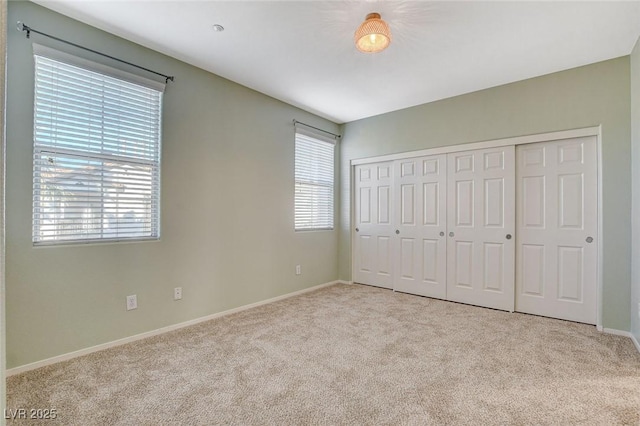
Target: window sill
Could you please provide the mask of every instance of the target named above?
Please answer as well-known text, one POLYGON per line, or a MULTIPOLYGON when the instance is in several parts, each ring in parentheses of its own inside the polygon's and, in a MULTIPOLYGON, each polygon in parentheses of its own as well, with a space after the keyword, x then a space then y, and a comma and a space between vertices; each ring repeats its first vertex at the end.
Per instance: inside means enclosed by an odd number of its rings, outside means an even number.
POLYGON ((37 249, 42 248, 70 247, 89 246, 98 246, 120 244, 143 243, 156 242, 160 242, 160 238, 152 237, 147 238, 116 239, 102 240, 93 240, 79 241, 77 240, 65 242, 58 241, 54 242, 46 242, 32 243, 33 247, 37 249))

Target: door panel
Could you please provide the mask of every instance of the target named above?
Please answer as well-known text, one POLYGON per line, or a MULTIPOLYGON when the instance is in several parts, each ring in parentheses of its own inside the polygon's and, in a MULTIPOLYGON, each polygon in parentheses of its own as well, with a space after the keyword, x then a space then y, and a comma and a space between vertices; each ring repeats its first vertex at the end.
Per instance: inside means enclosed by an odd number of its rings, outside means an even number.
POLYGON ((423 239, 422 258, 423 281, 431 285, 437 285, 439 268, 440 263, 442 260, 439 255, 439 248, 443 244, 437 239, 423 239))
POLYGON ((593 324, 597 318, 596 296, 597 288, 597 175, 597 149, 595 136, 519 146, 517 150, 517 218, 518 240, 517 244, 516 311, 593 324), (591 243, 586 242, 588 236, 592 238, 591 243))
POLYGON ((359 218, 360 224, 371 224, 371 187, 364 187, 359 190, 359 218))
POLYGON ((505 206, 503 182, 503 178, 493 178, 491 179, 485 179, 485 189, 484 193, 485 197, 484 202, 485 212, 484 216, 485 220, 484 227, 493 227, 504 228, 503 214, 505 206))
POLYGON ((414 257, 415 253, 415 239, 411 238, 406 238, 402 237, 400 244, 400 257, 401 261, 400 272, 402 278, 409 279, 416 279, 415 272, 415 261, 414 257))
POLYGON ((520 190, 522 191, 522 218, 524 226, 531 228, 545 228, 545 176, 528 176, 522 178, 520 190))
POLYGON ((474 180, 463 180, 456 182, 456 205, 455 210, 457 214, 455 224, 459 227, 473 227, 474 217, 474 180))
POLYGON ((504 279, 503 275, 504 269, 504 244, 488 243, 484 243, 484 260, 485 264, 484 271, 484 289, 500 292, 504 291, 504 279))
POLYGON ((583 178, 582 174, 572 174, 570 175, 562 175, 558 177, 559 183, 559 193, 558 202, 561 228, 566 228, 583 229, 583 204, 582 200, 583 188, 583 178))
MULTIPOLYGON (((473 260, 473 242, 469 241, 455 241, 455 257, 450 260, 455 263, 454 285, 457 287, 462 287, 472 289, 473 260)), ((449 300, 453 300, 448 295, 447 294, 449 300)))
POLYGON ((558 273, 559 286, 558 299, 578 302, 582 302, 582 296, 583 282, 582 278, 583 262, 583 252, 582 247, 558 247, 558 265, 559 275, 558 273))
POLYGON ((378 215, 378 219, 377 223, 380 225, 391 225, 391 212, 390 191, 391 189, 389 185, 382 185, 378 187, 377 209, 378 215))
POLYGON ((392 239, 387 236, 377 236, 377 257, 375 258, 377 263, 377 274, 386 277, 391 277, 392 271, 392 239))
POLYGON ((355 166, 355 226, 357 230, 354 234, 354 271, 353 278, 355 282, 389 288, 393 288, 393 274, 395 246, 393 236, 393 217, 392 168, 393 162, 355 166))
POLYGON ((429 183, 423 183, 423 225, 432 226, 438 226, 439 222, 440 212, 439 193, 440 189, 438 183, 431 182, 429 183))
POLYGON ((358 250, 356 251, 357 255, 357 259, 356 264, 360 265, 357 269, 363 273, 371 273, 373 268, 372 269, 373 259, 373 244, 372 240, 371 235, 364 235, 360 234, 356 237, 358 238, 357 244, 358 250))
POLYGON ((395 228, 400 248, 397 254, 396 263, 398 271, 394 280, 394 289, 398 291, 444 299, 446 295, 446 218, 446 155, 412 158, 395 161, 395 193, 399 194, 400 199, 396 206, 396 216, 399 220, 395 228))
POLYGON ((448 247, 447 258, 448 264, 447 299, 454 301, 510 311, 514 310, 514 278, 515 244, 513 237, 515 226, 515 150, 513 146, 453 153, 447 155, 448 169, 448 247))
POLYGON ((401 185, 401 212, 400 216, 402 225, 415 225, 414 219, 415 203, 415 187, 412 183, 407 185, 401 185))
POLYGON ((519 270, 522 278, 522 292, 530 296, 539 297, 544 297, 545 258, 545 245, 523 244, 519 247, 522 252, 522 264, 519 270))

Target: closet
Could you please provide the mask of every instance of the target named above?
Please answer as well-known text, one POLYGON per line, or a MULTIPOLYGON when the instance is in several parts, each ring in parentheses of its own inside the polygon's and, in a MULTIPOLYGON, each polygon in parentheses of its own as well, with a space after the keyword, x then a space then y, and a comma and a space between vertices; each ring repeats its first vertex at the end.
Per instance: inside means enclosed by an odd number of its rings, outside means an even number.
POLYGON ((594 242, 597 232, 597 154, 596 135, 537 143, 501 146, 412 157, 395 156, 394 160, 354 165, 353 281, 393 289, 397 291, 509 311, 517 311, 596 324, 597 248, 594 242))

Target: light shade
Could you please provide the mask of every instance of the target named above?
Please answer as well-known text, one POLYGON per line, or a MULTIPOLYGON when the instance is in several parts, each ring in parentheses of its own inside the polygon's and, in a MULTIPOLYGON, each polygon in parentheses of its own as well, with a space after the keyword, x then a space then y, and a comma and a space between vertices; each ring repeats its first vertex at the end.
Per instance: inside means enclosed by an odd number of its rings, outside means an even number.
POLYGON ((391 33, 389 27, 385 21, 381 19, 380 14, 376 13, 370 13, 355 32, 354 39, 357 49, 366 53, 374 53, 379 52, 387 48, 391 41, 391 33))

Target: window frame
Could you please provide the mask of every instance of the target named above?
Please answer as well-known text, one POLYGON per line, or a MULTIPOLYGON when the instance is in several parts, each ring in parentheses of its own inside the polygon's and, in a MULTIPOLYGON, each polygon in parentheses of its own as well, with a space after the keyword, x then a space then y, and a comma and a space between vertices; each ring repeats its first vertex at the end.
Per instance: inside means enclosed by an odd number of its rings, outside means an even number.
MULTIPOLYGON (((34 66, 33 136, 32 191, 32 243, 34 247, 72 245, 125 243, 132 242, 159 241, 161 232, 161 190, 162 118, 164 83, 153 80, 99 63, 94 62, 38 44, 33 44, 34 66), (152 142, 141 146, 145 148, 150 147, 151 158, 141 158, 143 156, 110 154, 104 151, 96 152, 91 149, 91 144, 69 149, 57 145, 57 139, 52 141, 48 147, 46 142, 38 140, 37 128, 38 122, 37 114, 38 100, 37 84, 39 77, 36 61, 38 57, 55 61, 90 72, 138 86, 158 92, 152 120, 158 124, 151 133, 153 137, 152 142), (79 174, 84 174, 81 179, 90 179, 99 175, 100 183, 99 187, 101 219, 91 235, 99 234, 100 237, 82 238, 81 232, 70 238, 60 238, 60 233, 49 238, 43 237, 40 229, 45 219, 45 212, 40 210, 43 201, 41 184, 43 180, 43 156, 49 156, 49 161, 56 156, 64 158, 64 161, 83 161, 87 164, 101 164, 94 174, 80 170, 79 174), (147 235, 123 236, 123 227, 119 223, 111 232, 116 235, 112 237, 104 235, 109 233, 104 211, 109 201, 108 192, 105 188, 105 175, 111 174, 111 186, 118 186, 116 179, 131 179, 127 173, 136 173, 136 168, 148 169, 148 182, 142 185, 149 190, 149 213, 142 216, 144 222, 140 229, 147 235), (144 225, 147 220, 149 224, 148 228, 144 225)), ((55 211, 57 224, 63 219, 64 211, 55 211)), ((79 210, 85 208, 90 210, 95 207, 88 204, 79 204, 79 210)), ((122 145, 116 144, 116 148, 131 149, 126 143, 122 145)), ((120 221, 122 214, 116 206, 116 217, 120 221)), ((145 195, 136 195, 133 199, 143 201, 145 195)), ((105 117, 105 110, 99 110, 99 117, 105 117)), ((139 181, 134 181, 125 185, 140 185, 139 181)))
POLYGON ((301 123, 296 122, 294 136, 294 232, 330 231, 335 230, 336 203, 335 200, 336 193, 335 189, 336 181, 336 165, 335 167, 337 138, 316 130, 309 128, 301 123), (299 142, 298 135, 300 135, 309 142, 323 144, 331 146, 331 161, 330 165, 331 173, 331 184, 323 184, 316 181, 303 181, 298 178, 298 156, 299 142), (329 210, 328 218, 330 222, 329 226, 315 226, 312 223, 310 226, 298 227, 299 218, 298 189, 301 184, 330 189, 330 195, 328 198, 329 205, 324 207, 325 210, 329 210))

